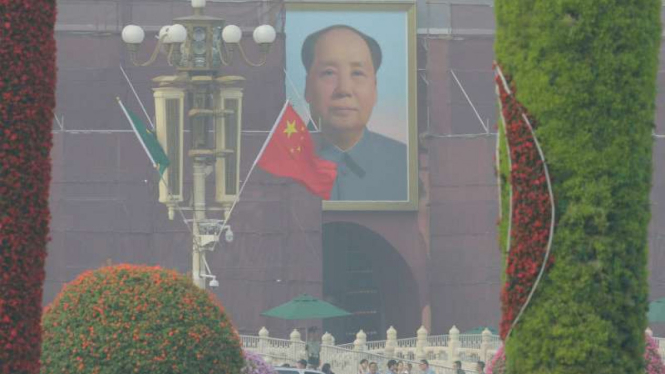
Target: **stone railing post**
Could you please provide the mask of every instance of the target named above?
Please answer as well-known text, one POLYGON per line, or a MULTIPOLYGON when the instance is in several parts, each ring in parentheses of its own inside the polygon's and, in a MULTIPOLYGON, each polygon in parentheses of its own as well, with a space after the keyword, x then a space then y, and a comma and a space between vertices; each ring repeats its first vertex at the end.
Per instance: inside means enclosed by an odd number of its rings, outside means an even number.
POLYGON ((303 349, 299 349, 300 343, 304 343, 301 339, 301 335, 297 329, 294 329, 290 334, 291 349, 291 353, 293 361, 297 361, 302 358, 306 358, 306 353, 303 346, 303 349))
POLYGON ((325 333, 322 337, 322 345, 329 346, 333 346, 334 344, 334 339, 332 335, 330 333, 326 332, 325 333))
POLYGON ((320 356, 321 362, 326 362, 330 360, 330 355, 334 355, 334 350, 328 348, 330 347, 334 347, 334 338, 329 332, 325 332, 321 338, 322 342, 321 345, 320 356))
POLYGON ((269 338, 269 331, 264 327, 262 327, 258 333, 259 337, 258 351, 261 353, 267 353, 268 343, 267 339, 269 338))
POLYGON ((486 362, 487 360, 487 353, 490 347, 491 332, 489 329, 485 328, 482 333, 481 336, 480 354, 480 358, 481 360, 486 362))
POLYGON ((428 331, 422 326, 417 330, 416 349, 416 360, 420 360, 425 359, 426 355, 425 348, 429 345, 427 340, 428 336, 428 331))
POLYGON ((454 326, 449 330, 448 351, 448 361, 453 362, 459 359, 459 354, 458 349, 460 346, 459 334, 459 330, 454 326))
POLYGON ((397 333, 393 326, 389 326, 391 327, 387 330, 387 338, 386 343, 384 348, 384 352, 385 356, 391 357, 395 355, 395 351, 397 347, 397 333))
POLYGON ((354 350, 357 351, 365 351, 366 345, 366 340, 367 336, 362 329, 356 334, 356 339, 354 342, 354 350))

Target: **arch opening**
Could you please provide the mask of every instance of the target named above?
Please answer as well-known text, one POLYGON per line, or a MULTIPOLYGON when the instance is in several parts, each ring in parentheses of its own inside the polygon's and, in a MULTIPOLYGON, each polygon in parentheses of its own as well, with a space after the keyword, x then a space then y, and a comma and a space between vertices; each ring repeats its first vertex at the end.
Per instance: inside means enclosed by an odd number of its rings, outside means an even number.
POLYGON ((357 332, 362 329, 367 335, 367 341, 386 339, 386 330, 393 325, 401 337, 415 336, 415 331, 420 325, 420 310, 417 284, 410 268, 397 249, 378 233, 358 224, 346 222, 331 222, 323 225, 323 295, 324 299, 352 313, 352 316, 323 320, 323 329, 334 336, 337 344, 351 343, 355 340, 357 332))

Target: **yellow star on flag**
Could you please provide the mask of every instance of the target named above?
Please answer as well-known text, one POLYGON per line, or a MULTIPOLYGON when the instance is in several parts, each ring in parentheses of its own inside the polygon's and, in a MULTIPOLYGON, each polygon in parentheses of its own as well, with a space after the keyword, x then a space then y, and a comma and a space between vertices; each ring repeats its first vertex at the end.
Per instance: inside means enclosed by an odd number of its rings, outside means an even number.
POLYGON ((297 133, 298 131, 296 127, 296 122, 294 121, 287 121, 287 127, 284 131, 284 132, 287 136, 287 138, 290 138, 291 134, 297 133))

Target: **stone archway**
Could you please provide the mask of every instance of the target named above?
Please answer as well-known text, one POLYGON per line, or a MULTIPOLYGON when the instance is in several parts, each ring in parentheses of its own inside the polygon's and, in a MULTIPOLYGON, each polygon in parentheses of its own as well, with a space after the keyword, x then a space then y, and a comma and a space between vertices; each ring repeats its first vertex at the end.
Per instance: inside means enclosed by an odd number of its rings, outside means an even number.
POLYGON ((385 332, 392 325, 404 336, 414 334, 420 323, 420 313, 418 301, 418 288, 411 270, 396 248, 374 231, 358 224, 346 222, 331 222, 323 225, 323 295, 325 299, 353 313, 353 316, 324 320, 323 328, 334 336, 337 344, 353 342, 356 333, 361 329, 367 334, 367 340, 385 339, 385 332))

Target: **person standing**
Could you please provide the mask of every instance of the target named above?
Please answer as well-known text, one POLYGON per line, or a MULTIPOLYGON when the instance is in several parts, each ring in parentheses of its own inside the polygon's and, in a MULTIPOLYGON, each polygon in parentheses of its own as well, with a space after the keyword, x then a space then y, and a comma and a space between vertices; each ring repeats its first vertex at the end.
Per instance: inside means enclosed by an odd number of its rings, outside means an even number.
POLYGON ((358 374, 367 374, 369 370, 369 363, 367 359, 362 359, 359 364, 358 367, 358 374))
POLYGON ((429 366, 429 364, 427 360, 426 359, 422 359, 419 364, 420 369, 422 374, 435 374, 435 372, 429 366))
POLYGON ((400 360, 397 364, 397 371, 396 369, 397 374, 403 374, 404 372, 404 362, 400 360))
POLYGON ((392 359, 388 361, 387 365, 388 371, 386 374, 397 374, 397 361, 392 359))
POLYGON ((326 363, 322 365, 321 370, 324 374, 335 374, 331 369, 331 365, 328 363, 326 363))
POLYGON ((461 360, 460 362, 459 360, 454 362, 454 366, 455 374, 465 374, 465 372, 462 368, 461 360))
POLYGON ((307 365, 307 361, 303 359, 300 359, 296 364, 296 368, 301 369, 306 369, 307 365))
POLYGON ((478 361, 476 365, 476 373, 479 374, 485 374, 485 363, 482 361, 478 361))
POLYGON ((320 365, 320 351, 321 347, 318 338, 317 329, 314 327, 308 335, 308 340, 305 347, 308 359, 307 360, 309 365, 313 368, 317 369, 320 365))

